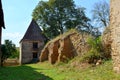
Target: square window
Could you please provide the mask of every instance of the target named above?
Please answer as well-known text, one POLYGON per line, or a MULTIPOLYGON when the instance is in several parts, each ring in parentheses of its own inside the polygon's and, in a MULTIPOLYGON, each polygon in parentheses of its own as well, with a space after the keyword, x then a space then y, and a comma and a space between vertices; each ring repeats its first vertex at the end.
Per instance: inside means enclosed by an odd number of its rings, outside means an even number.
POLYGON ((37 42, 33 42, 33 47, 34 49, 38 48, 38 43, 37 42))

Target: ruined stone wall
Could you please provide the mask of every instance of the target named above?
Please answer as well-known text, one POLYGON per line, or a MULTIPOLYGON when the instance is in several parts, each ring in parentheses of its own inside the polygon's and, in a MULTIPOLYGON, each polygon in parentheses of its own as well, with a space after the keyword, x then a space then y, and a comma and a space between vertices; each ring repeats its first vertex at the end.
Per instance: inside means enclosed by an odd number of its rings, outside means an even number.
POLYGON ((41 62, 48 60, 51 64, 55 64, 56 62, 60 62, 60 61, 64 62, 74 57, 75 55, 75 53, 73 45, 69 36, 65 37, 63 37, 59 39, 49 42, 44 48, 41 53, 40 58, 39 58, 41 62))
POLYGON ((58 51, 59 55, 58 58, 58 62, 62 61, 63 62, 64 62, 72 58, 74 58, 75 54, 74 46, 73 45, 71 41, 70 36, 69 36, 62 38, 59 42, 60 46, 58 51))
POLYGON ((110 7, 110 23, 111 33, 112 43, 111 48, 112 46, 112 53, 113 65, 114 69, 113 67, 114 71, 115 71, 120 73, 120 0, 111 0, 110 7))
POLYGON ((58 59, 59 53, 58 52, 59 46, 60 48, 59 40, 56 41, 51 43, 48 48, 49 52, 48 58, 50 63, 54 64, 54 62, 55 64, 58 59))
POLYGON ((73 58, 78 55, 81 56, 85 54, 83 53, 86 53, 90 48, 87 43, 87 39, 92 36, 87 33, 80 33, 77 31, 73 31, 75 32, 69 32, 67 35, 67 33, 60 36, 55 39, 51 40, 53 41, 48 42, 48 43, 44 48, 41 53, 40 58, 39 58, 41 62, 46 61, 44 60, 49 60, 49 62, 53 64, 57 62, 61 62, 59 61, 65 62, 73 58))
POLYGON ((49 51, 48 50, 48 46, 44 47, 44 48, 41 52, 41 54, 39 58, 40 61, 42 62, 48 60, 49 51))
POLYGON ((76 51, 76 54, 74 55, 78 56, 76 55, 81 56, 88 51, 89 51, 90 48, 88 44, 87 43, 88 38, 93 37, 89 34, 84 32, 83 33, 79 32, 79 33, 74 34, 70 36, 71 41, 74 47, 74 51, 76 51))

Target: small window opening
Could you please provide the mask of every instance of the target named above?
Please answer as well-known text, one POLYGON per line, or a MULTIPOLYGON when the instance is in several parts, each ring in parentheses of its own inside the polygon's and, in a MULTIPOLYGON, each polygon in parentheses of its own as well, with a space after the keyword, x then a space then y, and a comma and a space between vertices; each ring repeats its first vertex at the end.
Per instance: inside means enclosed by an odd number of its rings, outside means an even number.
POLYGON ((34 49, 38 48, 38 43, 37 42, 33 42, 33 47, 34 49))

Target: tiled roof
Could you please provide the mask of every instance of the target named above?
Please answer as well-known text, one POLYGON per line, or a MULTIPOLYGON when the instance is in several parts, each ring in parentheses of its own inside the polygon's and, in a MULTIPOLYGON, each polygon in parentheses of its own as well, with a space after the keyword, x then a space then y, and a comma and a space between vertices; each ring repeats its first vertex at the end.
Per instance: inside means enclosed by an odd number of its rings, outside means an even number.
POLYGON ((34 40, 35 41, 39 41, 37 40, 41 41, 44 41, 45 40, 45 36, 43 35, 41 30, 37 23, 33 20, 32 20, 23 38, 23 39, 19 42, 28 40, 33 41, 34 40))

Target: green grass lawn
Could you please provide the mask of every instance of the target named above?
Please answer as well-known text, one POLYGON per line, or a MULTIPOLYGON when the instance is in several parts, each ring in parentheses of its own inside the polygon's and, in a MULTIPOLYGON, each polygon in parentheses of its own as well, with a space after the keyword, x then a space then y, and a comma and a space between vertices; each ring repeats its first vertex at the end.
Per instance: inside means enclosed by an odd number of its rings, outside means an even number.
POLYGON ((110 60, 111 61, 107 61, 103 64, 99 66, 95 67, 91 67, 83 69, 74 68, 67 64, 63 64, 59 66, 54 65, 50 65, 48 62, 33 64, 27 64, 22 66, 8 67, 1 67, 0 70, 0 80, 120 80, 120 75, 113 72, 112 69, 112 61, 110 60))

